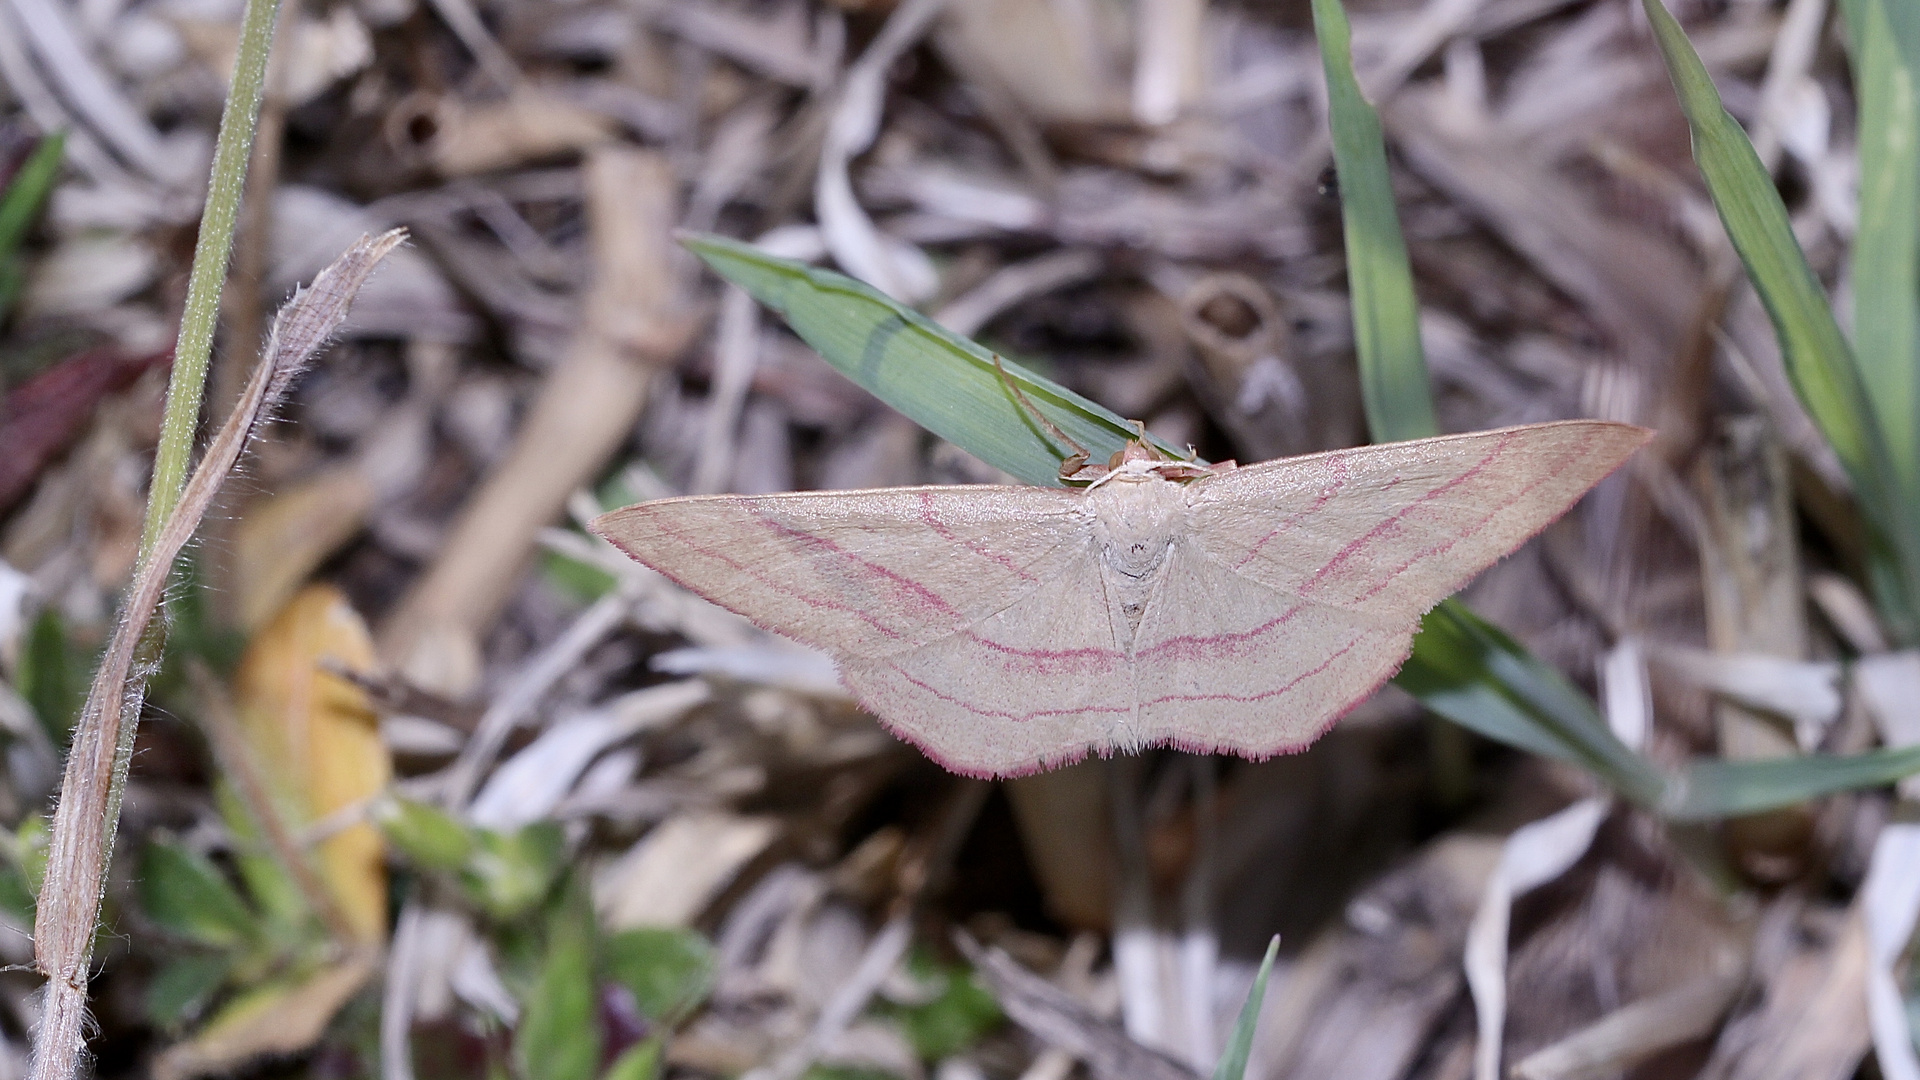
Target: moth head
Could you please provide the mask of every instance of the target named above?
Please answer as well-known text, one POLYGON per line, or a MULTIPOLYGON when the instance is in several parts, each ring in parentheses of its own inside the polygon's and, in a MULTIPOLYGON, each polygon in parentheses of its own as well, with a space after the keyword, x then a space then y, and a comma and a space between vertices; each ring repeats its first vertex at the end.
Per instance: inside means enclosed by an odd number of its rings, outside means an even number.
POLYGON ((1185 458, 1173 457, 1146 440, 1142 429, 1142 437, 1128 441, 1122 449, 1113 453, 1105 465, 1088 464, 1083 455, 1076 455, 1062 464, 1061 480, 1071 486, 1084 486, 1090 490, 1110 482, 1140 481, 1155 479, 1184 483, 1233 470, 1237 465, 1233 461, 1211 464, 1202 463, 1191 449, 1185 458))

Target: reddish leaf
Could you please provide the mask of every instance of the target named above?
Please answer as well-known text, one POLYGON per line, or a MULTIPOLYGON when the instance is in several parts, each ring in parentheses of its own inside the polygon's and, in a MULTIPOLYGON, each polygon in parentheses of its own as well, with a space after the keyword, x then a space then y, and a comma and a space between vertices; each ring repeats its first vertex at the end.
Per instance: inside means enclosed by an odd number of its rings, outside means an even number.
POLYGON ((132 357, 109 346, 85 351, 61 361, 7 392, 0 400, 0 513, 4 513, 30 491, 44 468, 79 435, 103 398, 125 388, 148 369, 171 362, 171 350, 132 357))

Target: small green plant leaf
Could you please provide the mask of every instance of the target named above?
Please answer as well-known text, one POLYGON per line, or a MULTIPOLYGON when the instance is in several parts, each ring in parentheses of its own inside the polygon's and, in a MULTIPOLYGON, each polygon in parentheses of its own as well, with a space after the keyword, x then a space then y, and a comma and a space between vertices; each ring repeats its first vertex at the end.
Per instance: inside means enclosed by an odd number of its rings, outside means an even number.
POLYGON ((583 890, 577 886, 550 911, 547 921, 545 950, 535 983, 524 1004, 525 1010, 514 1037, 514 1054, 521 1076, 529 1080, 592 1080, 598 1071, 602 1043, 594 969, 595 934, 592 912, 583 890))
MULTIPOLYGON (((1023 409, 995 367, 994 354, 868 286, 841 275, 772 256, 747 244, 717 236, 689 235, 681 241, 723 276, 784 316, 792 328, 843 374, 928 430, 1026 483, 1058 486, 1058 467, 1073 450, 1060 445, 1023 409)), ((1090 452, 1093 460, 1104 460, 1136 435, 1128 420, 1011 362, 1003 361, 1006 376, 1049 421, 1090 452)), ((1178 457, 1183 448, 1160 445, 1178 457)))
POLYGON ((1340 0, 1312 0, 1312 13, 1328 88, 1329 116, 1342 210, 1353 324, 1366 413, 1374 441, 1383 442, 1429 437, 1439 434, 1419 331, 1419 311, 1408 254, 1392 191, 1381 125, 1376 110, 1366 101, 1353 69, 1349 25, 1340 0))
POLYGON ((257 912, 263 935, 278 942, 290 942, 317 925, 304 893, 290 871, 272 850, 256 818, 230 784, 223 782, 215 786, 215 802, 235 842, 233 857, 238 876, 253 910, 257 912))
POLYGON ((149 1020, 162 1029, 177 1030, 201 1014, 232 971, 234 963, 234 953, 222 951, 184 955, 170 960, 155 973, 146 990, 145 1000, 149 1020))
MULTIPOLYGON (((11 834, 0 829, 0 857, 18 885, 26 894, 23 923, 29 927, 33 924, 34 900, 42 886, 48 859, 50 832, 48 818, 40 814, 28 814, 11 834)), ((9 894, 6 902, 13 903, 18 899, 9 894)))
POLYGON ((215 865, 203 855, 175 844, 161 841, 148 844, 140 868, 139 896, 143 912, 159 927, 179 937, 205 945, 219 947, 239 947, 256 935, 257 918, 215 865))
POLYGON ((541 561, 543 577, 558 592, 580 603, 590 603, 612 591, 618 583, 614 576, 601 568, 556 552, 548 551, 543 553, 541 561))
POLYGON ((475 830, 476 846, 458 877, 477 906, 495 919, 511 920, 538 905, 548 894, 563 869, 565 853, 564 837, 558 822, 541 821, 512 832, 475 830))
POLYGON ((941 963, 929 955, 916 953, 909 962, 909 972, 921 982, 938 984, 939 992, 921 1004, 894 1006, 888 1011, 923 1061, 938 1061, 969 1049, 1005 1020, 995 998, 969 968, 941 963))
POLYGON ((636 928, 609 936, 602 945, 603 962, 610 977, 631 992, 640 1011, 649 1019, 672 1028, 699 1006, 711 990, 718 965, 712 946, 697 931, 663 928, 636 928))
POLYGON ((57 132, 43 137, 12 176, 0 197, 0 260, 12 258, 52 192, 64 157, 65 133, 57 132))
POLYGON ((1276 959, 1280 941, 1279 935, 1275 935, 1270 942, 1229 1040, 1213 1074, 1213 1080, 1243 1080, 1271 971, 1276 959))
POLYGON ((465 867, 478 845, 471 830, 449 814, 429 804, 402 798, 395 798, 382 804, 376 814, 378 824, 390 843, 415 865, 423 869, 444 872, 455 872, 465 867))

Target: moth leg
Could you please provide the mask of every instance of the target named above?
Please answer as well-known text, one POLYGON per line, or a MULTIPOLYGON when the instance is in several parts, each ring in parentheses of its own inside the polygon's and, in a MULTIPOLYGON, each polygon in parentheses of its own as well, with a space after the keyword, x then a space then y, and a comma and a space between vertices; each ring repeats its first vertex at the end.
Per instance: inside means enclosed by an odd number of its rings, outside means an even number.
POLYGON ((1000 380, 1029 415, 1058 441, 1072 448, 1075 452, 1064 460, 1059 471, 1063 480, 1070 478, 1086 465, 1090 457, 1090 451, 1069 436, 1043 414, 1037 408, 1009 376, 1000 357, 994 353, 993 361, 1000 380))

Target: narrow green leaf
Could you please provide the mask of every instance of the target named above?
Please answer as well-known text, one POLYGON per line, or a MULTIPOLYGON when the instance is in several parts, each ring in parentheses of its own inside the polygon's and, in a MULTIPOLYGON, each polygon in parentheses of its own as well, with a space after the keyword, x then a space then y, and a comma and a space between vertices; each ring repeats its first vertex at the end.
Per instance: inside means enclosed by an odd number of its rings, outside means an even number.
MULTIPOLYGON (((1659 0, 1642 1, 1692 133, 1694 156, 1725 227, 1774 324, 1789 375, 1804 404, 1852 476, 1861 508, 1871 525, 1873 557, 1881 565, 1873 576, 1882 613, 1901 640, 1912 640, 1920 630, 1915 601, 1920 595, 1920 500, 1906 496, 1854 356, 1792 231, 1784 203, 1740 125, 1726 112, 1706 70, 1678 23, 1659 0)), ((1889 357, 1885 362, 1911 364, 1911 358, 1889 357)), ((1901 302, 1913 303, 1911 291, 1901 302)))
POLYGON ((524 1080, 593 1080, 598 1070, 602 1040, 594 975, 594 929, 591 905, 577 886, 563 902, 555 905, 547 922, 547 943, 541 967, 514 1039, 514 1055, 524 1080))
POLYGON ((1859 226, 1853 242, 1851 284, 1854 300, 1854 345, 1863 383, 1905 492, 1920 491, 1920 101, 1915 73, 1920 70, 1920 5, 1882 0, 1847 0, 1841 5, 1850 31, 1856 98, 1859 103, 1859 226))
MULTIPOLYGON (((928 430, 1026 483, 1057 486, 1060 462, 1074 451, 1058 443, 1024 410, 995 367, 994 354, 868 286, 837 273, 775 257, 738 241, 710 235, 687 235, 681 241, 723 276, 783 316, 797 333, 844 375, 928 430)), ((1011 362, 1002 361, 1008 377, 1045 417, 1100 462, 1137 434, 1128 420, 1011 362)), ((1160 444, 1177 456, 1183 449, 1160 444)))
POLYGON ((1661 771, 1615 738, 1591 700, 1556 671, 1461 603, 1449 599, 1426 615, 1412 654, 1394 681, 1438 714, 1496 741, 1584 766, 1626 798, 1642 806, 1655 807, 1666 794, 1667 782, 1661 771))
POLYGON ((1658 0, 1644 0, 1644 6, 1692 133, 1695 157, 1723 222, 1769 312, 1782 343, 1788 369, 1815 419, 1855 477, 1873 477, 1872 415, 1850 349, 1793 234, 1784 204, 1742 128, 1725 110, 1707 72, 1676 20, 1658 0))
POLYGON ((65 133, 56 133, 42 138, 0 195, 0 263, 11 259, 50 195, 59 174, 64 155, 65 133))
POLYGON ((65 747, 85 699, 93 663, 92 653, 75 645, 69 638, 63 622, 56 611, 47 608, 36 618, 25 637, 15 677, 20 693, 28 702, 54 745, 65 747))
POLYGON ((1268 982, 1280 943, 1279 935, 1274 935, 1271 940, 1248 996, 1238 1017, 1227 1047, 1219 1061, 1212 1080, 1242 1080, 1245 1073, 1268 982))
POLYGON ((674 1026, 700 1005, 711 990, 717 970, 717 958, 711 945, 696 931, 667 928, 638 928, 614 934, 604 942, 601 949, 608 975, 631 992, 642 1014, 658 1023, 674 1026))
POLYGON ((1330 125, 1342 210, 1353 323, 1366 413, 1374 440, 1381 443, 1439 435, 1419 330, 1419 310, 1406 246, 1392 191, 1381 125, 1374 107, 1366 101, 1353 70, 1349 26, 1340 0, 1312 0, 1313 19, 1327 81, 1330 125))
POLYGON ((147 846, 140 867, 139 897, 146 916, 166 931, 189 940, 216 947, 236 947, 252 939, 258 919, 213 863, 202 855, 172 843, 154 842, 147 846))
POLYGON ((18 249, 33 221, 38 217, 58 178, 64 153, 65 134, 59 132, 43 137, 0 194, 0 318, 5 318, 24 283, 24 271, 16 257, 18 249))
POLYGON ((1920 772, 1920 746, 1843 756, 1818 755, 1747 761, 1706 760, 1693 763, 1680 783, 1674 784, 1669 804, 1661 809, 1664 815, 1675 821, 1703 821, 1760 813, 1827 795, 1886 785, 1920 772))

